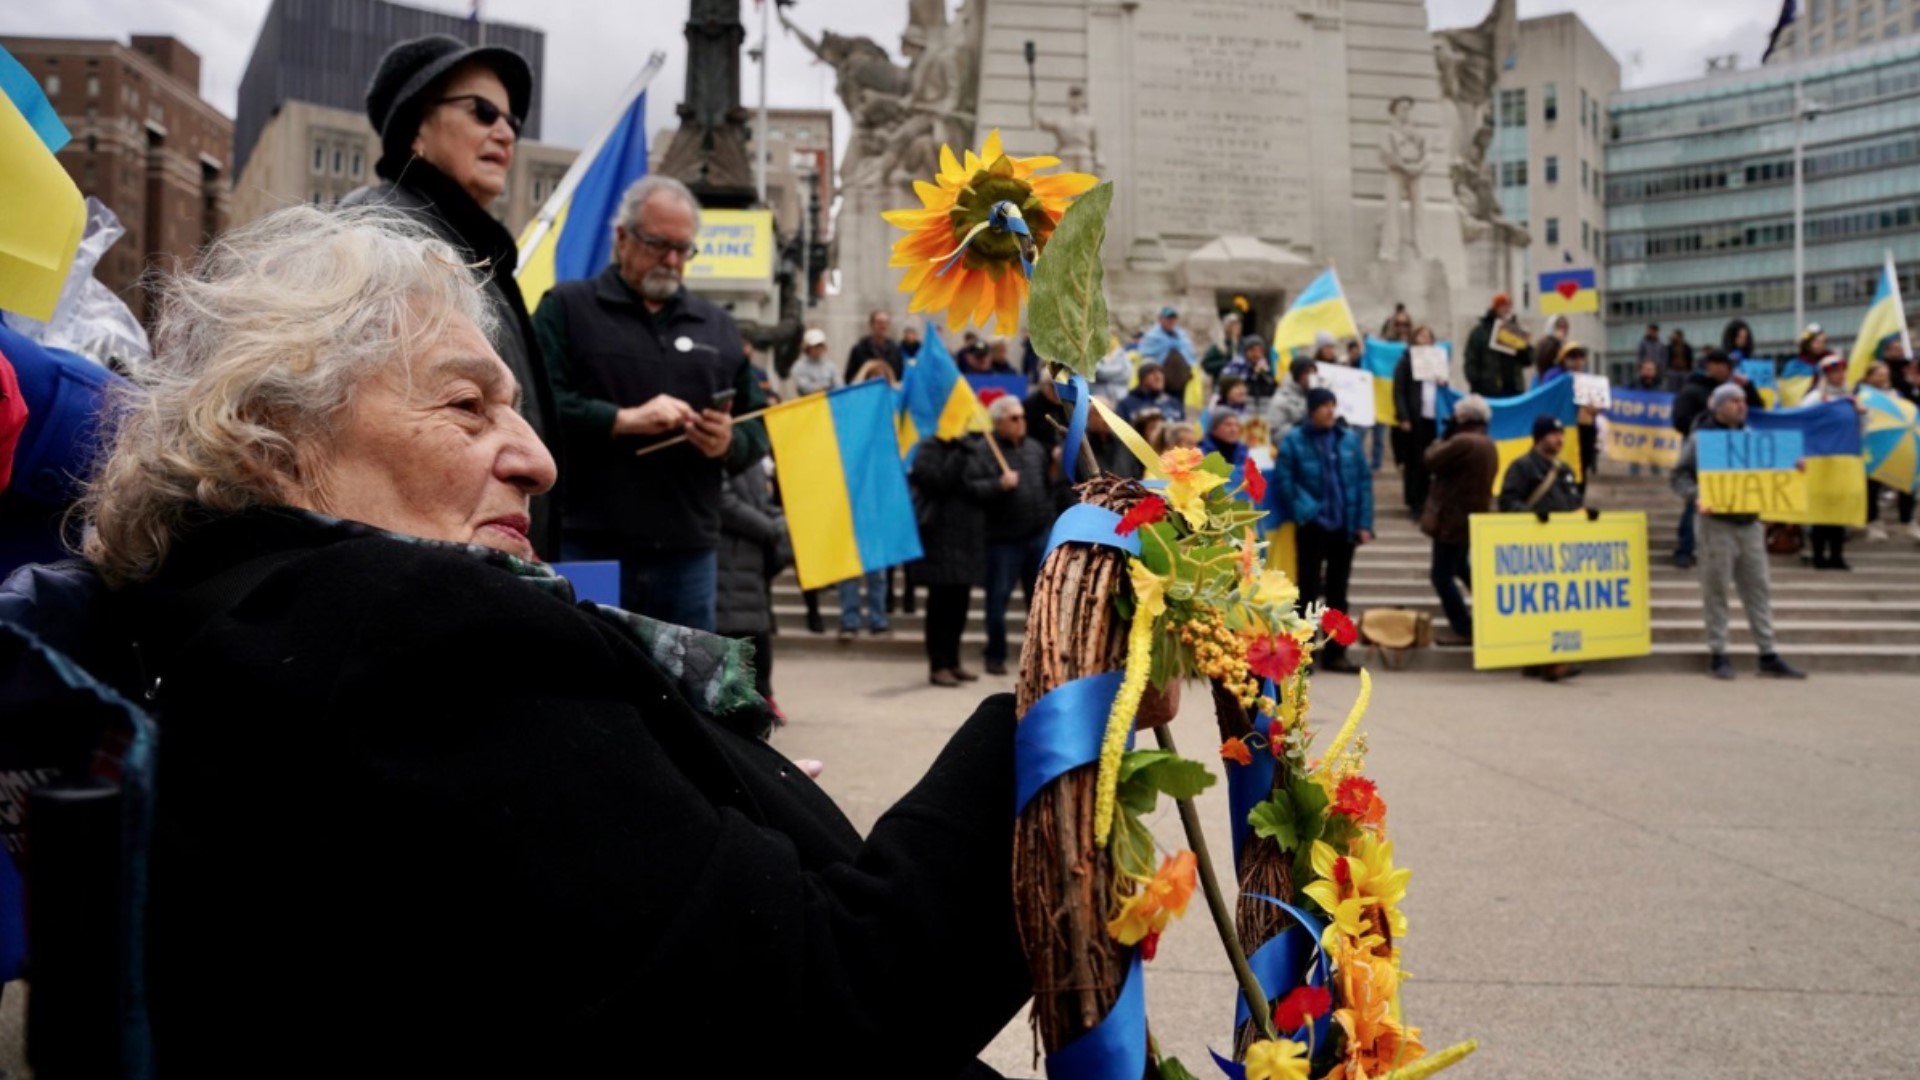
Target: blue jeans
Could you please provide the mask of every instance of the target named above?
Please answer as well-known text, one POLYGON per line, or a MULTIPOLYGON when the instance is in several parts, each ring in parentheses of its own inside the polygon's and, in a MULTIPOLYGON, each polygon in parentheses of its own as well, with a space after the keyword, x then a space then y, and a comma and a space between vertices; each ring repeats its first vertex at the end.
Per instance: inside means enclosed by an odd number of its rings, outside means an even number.
POLYGON ((1005 663, 1008 651, 1006 617, 1008 604, 1016 584, 1021 587, 1030 605, 1046 538, 1044 533, 1031 538, 1011 541, 990 541, 987 546, 987 578, 985 612, 987 636, 984 658, 988 663, 1005 663))
POLYGON ((563 543, 563 557, 568 560, 614 559, 620 563, 621 608, 660 621, 711 632, 716 628, 717 552, 712 549, 692 551, 681 550, 637 552, 614 545, 569 540, 563 543))
POLYGON ((861 614, 861 585, 865 585, 866 611, 869 629, 877 633, 889 629, 886 613, 886 571, 874 570, 862 576, 842 581, 838 586, 842 629, 848 631, 860 630, 861 614))
POLYGON ((1678 526, 1675 553, 1675 559, 1690 559, 1694 557, 1696 544, 1695 537, 1695 506, 1693 501, 1689 500, 1684 503, 1682 515, 1678 526))

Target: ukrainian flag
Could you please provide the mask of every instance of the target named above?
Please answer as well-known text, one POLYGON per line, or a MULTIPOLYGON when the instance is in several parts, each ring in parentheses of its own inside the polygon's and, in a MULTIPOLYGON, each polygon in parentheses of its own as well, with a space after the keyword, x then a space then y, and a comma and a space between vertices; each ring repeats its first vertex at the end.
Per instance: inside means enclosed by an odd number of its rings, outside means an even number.
POLYGON ((1804 450, 1802 475, 1807 488, 1807 516, 1782 516, 1780 520, 1798 524, 1865 525, 1866 474, 1860 416, 1850 399, 1780 411, 1755 412, 1749 415, 1748 426, 1756 430, 1799 431, 1804 450))
POLYGON ((536 308, 541 297, 558 282, 592 277, 609 264, 612 252, 612 222, 624 191, 648 172, 647 138, 645 129, 646 93, 640 90, 599 145, 583 152, 562 180, 557 190, 519 238, 519 263, 516 278, 529 312, 536 308))
MULTIPOLYGON (((1576 479, 1581 478, 1581 465, 1576 432, 1578 410, 1573 397, 1574 379, 1560 378, 1513 397, 1486 399, 1492 413, 1488 433, 1500 454, 1493 489, 1498 491, 1510 464, 1530 451, 1533 445, 1532 428, 1535 418, 1541 415, 1551 415, 1560 419, 1567 429, 1565 443, 1560 459, 1571 468, 1576 479)), ((1450 419, 1455 405, 1465 396, 1449 387, 1441 386, 1436 404, 1437 414, 1450 419)))
POLYGON ((1562 314, 1596 313, 1600 309, 1594 269, 1589 268, 1546 272, 1539 274, 1540 313, 1550 316, 1562 314))
POLYGON ((1395 369, 1400 359, 1406 355, 1408 347, 1407 343, 1384 341, 1369 336, 1365 339, 1362 364, 1373 378, 1376 423, 1390 426, 1399 423, 1393 393, 1393 382, 1395 369))
POLYGON ((1817 369, 1803 360, 1796 358, 1787 361, 1782 367, 1777 380, 1780 407, 1797 408, 1811 390, 1818 376, 1817 369))
POLYGON ((763 415, 778 470, 798 576, 803 589, 817 588, 921 557, 922 551, 904 465, 894 447, 894 391, 884 380, 872 380, 822 394, 809 395, 773 407, 763 415))
POLYGON ((1854 343, 1848 366, 1848 385, 1855 385, 1863 378, 1883 345, 1890 340, 1900 339, 1912 355, 1895 267, 1889 252, 1885 260, 1873 300, 1854 343))
POLYGON ((929 431, 944 441, 958 438, 972 431, 984 431, 978 399, 940 338, 934 321, 929 318, 920 354, 907 365, 900 389, 899 413, 896 425, 899 457, 905 458, 929 431))
POLYGON ((1338 338, 1352 338, 1360 335, 1334 270, 1329 269, 1316 278, 1279 319, 1274 333, 1273 348, 1277 356, 1286 357, 1295 349, 1312 346, 1317 332, 1325 331, 1338 338))

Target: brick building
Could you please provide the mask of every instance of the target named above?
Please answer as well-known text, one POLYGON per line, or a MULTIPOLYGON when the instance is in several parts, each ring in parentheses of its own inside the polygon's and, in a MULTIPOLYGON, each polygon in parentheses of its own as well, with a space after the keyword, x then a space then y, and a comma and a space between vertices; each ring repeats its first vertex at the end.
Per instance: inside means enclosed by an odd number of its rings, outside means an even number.
POLYGON ((142 320, 150 317, 148 298, 138 284, 147 267, 187 258, 227 225, 233 122, 200 97, 200 56, 172 37, 135 35, 127 45, 116 40, 0 37, 0 42, 37 78, 74 138, 57 156, 83 194, 94 196, 115 212, 127 231, 98 266, 95 276, 122 297, 142 320))

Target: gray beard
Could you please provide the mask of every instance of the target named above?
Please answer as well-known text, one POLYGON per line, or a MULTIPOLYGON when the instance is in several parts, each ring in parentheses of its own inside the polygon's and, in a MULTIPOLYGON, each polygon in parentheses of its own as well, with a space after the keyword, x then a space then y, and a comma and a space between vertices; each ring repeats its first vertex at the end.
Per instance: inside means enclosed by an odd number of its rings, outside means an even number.
POLYGON ((670 299, 680 290, 681 279, 669 269, 662 267, 656 267, 643 278, 639 291, 646 300, 656 303, 662 303, 670 299))

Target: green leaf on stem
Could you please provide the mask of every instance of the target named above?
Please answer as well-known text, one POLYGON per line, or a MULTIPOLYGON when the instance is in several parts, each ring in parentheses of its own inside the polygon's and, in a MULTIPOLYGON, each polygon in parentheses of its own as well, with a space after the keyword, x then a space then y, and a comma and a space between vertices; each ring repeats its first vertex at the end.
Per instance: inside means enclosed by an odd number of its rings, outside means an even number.
POLYGON ((1037 354, 1091 379, 1098 361, 1106 354, 1111 332, 1108 306, 1104 296, 1101 253, 1114 186, 1107 181, 1078 197, 1059 221, 1035 265, 1027 314, 1028 330, 1037 354))

